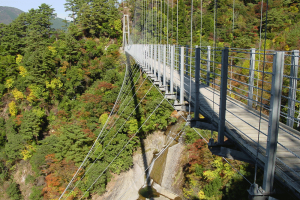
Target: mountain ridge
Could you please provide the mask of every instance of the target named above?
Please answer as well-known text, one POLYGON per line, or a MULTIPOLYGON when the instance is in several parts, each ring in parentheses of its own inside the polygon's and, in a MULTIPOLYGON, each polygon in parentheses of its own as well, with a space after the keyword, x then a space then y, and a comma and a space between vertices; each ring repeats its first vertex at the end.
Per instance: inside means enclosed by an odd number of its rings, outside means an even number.
MULTIPOLYGON (((17 8, 13 7, 4 6, 0 6, 0 23, 3 23, 7 25, 9 24, 15 19, 22 13, 24 13, 25 12, 17 8)), ((63 21, 64 19, 57 17, 54 19, 50 21, 53 23, 51 27, 55 29, 59 29, 66 30, 65 24, 63 21)), ((69 25, 69 21, 68 23, 67 27, 69 25)))

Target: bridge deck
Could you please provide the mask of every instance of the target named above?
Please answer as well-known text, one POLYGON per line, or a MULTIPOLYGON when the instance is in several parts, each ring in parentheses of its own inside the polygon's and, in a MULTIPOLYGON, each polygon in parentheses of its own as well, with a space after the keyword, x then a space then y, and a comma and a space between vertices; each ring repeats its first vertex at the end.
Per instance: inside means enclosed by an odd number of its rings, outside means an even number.
MULTIPOLYGON (((268 116, 262 115, 261 120, 258 111, 251 109, 244 104, 227 96, 226 107, 226 136, 240 145, 246 153, 247 152, 254 160, 256 156, 258 140, 258 133, 260 129, 259 142, 259 150, 258 159, 260 167, 264 167, 266 150, 268 127, 268 116)), ((276 170, 275 168, 276 177, 279 181, 287 183, 289 187, 299 192, 300 192, 300 139, 300 133, 297 131, 281 123, 280 122, 277 150, 276 170)), ((218 121, 220 97, 220 91, 202 84, 200 86, 200 113, 206 117, 210 118, 217 127, 218 121)), ((194 93, 195 82, 192 77, 190 85, 190 77, 185 74, 184 83, 185 99, 189 101, 189 95, 190 87, 192 92, 191 99, 193 104, 195 97, 194 93)), ((183 89, 179 88, 180 82, 179 71, 174 70, 173 74, 174 88, 183 89)), ((153 60, 148 60, 149 62, 154 64, 160 71, 162 81, 163 69, 163 64, 156 62, 153 60)), ((170 67, 166 66, 167 72, 166 74, 167 80, 170 80, 170 67)), ((138 61, 137 57, 135 60, 138 61)))

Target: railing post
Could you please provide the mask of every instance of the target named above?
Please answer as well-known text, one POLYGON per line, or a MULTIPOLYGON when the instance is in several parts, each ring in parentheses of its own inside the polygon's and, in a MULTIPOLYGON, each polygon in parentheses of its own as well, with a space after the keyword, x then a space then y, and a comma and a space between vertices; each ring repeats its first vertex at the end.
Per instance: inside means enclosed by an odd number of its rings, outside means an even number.
POLYGON ((186 74, 187 76, 189 72, 188 67, 188 45, 186 45, 186 49, 185 56, 186 59, 185 60, 186 74))
POLYGON ((146 43, 145 50, 145 71, 149 70, 148 69, 148 46, 146 43))
POLYGON ((228 69, 228 59, 229 51, 228 47, 225 47, 222 51, 221 71, 221 77, 220 96, 220 100, 219 117, 218 136, 218 143, 221 144, 224 142, 225 123, 226 107, 227 91, 227 87, 228 69))
POLYGON ((267 147, 266 152, 266 161, 264 171, 263 188, 266 193, 269 193, 273 191, 274 176, 276 156, 278 137, 279 122, 281 103, 282 84, 283 80, 284 55, 284 52, 276 52, 273 59, 273 70, 272 81, 271 94, 270 111, 268 125, 267 147))
POLYGON ((154 69, 154 44, 152 44, 152 48, 151 57, 151 77, 152 77, 154 69))
POLYGON ((154 45, 154 80, 157 80, 156 72, 157 70, 157 45, 154 45))
POLYGON ((152 54, 151 52, 152 58, 152 63, 151 74, 154 74, 154 58, 155 60, 154 55, 154 43, 152 46, 152 54))
POLYGON ((163 45, 163 86, 165 87, 165 91, 167 94, 167 90, 166 77, 166 55, 167 45, 163 45))
POLYGON ((161 67, 161 45, 158 45, 158 68, 157 66, 158 72, 158 76, 159 86, 161 86, 161 69, 160 71, 161 67))
POLYGON ((149 73, 150 69, 149 57, 150 55, 150 46, 148 43, 147 48, 147 70, 149 73))
POLYGON ((200 61, 201 57, 200 52, 200 48, 196 48, 195 53, 195 98, 194 115, 194 119, 197 120, 199 119, 199 98, 200 92, 199 94, 200 84, 200 61))
POLYGON ((178 45, 178 69, 179 75, 181 72, 181 58, 182 50, 181 45, 178 45))
POLYGON ((252 108, 253 102, 253 94, 254 78, 255 61, 255 48, 252 48, 251 51, 250 58, 249 75, 249 80, 248 85, 249 83, 248 90, 248 105, 251 109, 252 108))
POLYGON ((180 104, 183 105, 184 103, 184 46, 183 46, 181 47, 180 48, 180 56, 179 54, 180 62, 180 104))
POLYGON ((152 44, 150 44, 149 47, 149 54, 148 59, 149 57, 148 61, 149 59, 149 71, 151 74, 152 65, 151 67, 152 63, 152 44))
POLYGON ((290 77, 289 92, 288 107, 287 120, 286 124, 291 127, 293 128, 294 123, 295 107, 296 92, 297 86, 298 65, 299 63, 299 50, 294 50, 292 53, 291 68, 290 73, 290 77))
POLYGON ((147 45, 145 45, 144 48, 144 67, 146 70, 147 60, 147 45))
POLYGON ((171 48, 171 58, 170 62, 171 61, 170 76, 170 94, 173 94, 174 92, 174 87, 173 89, 174 85, 173 80, 174 76, 173 78, 174 72, 174 45, 172 45, 171 48))
POLYGON ((209 86, 210 78, 210 66, 211 52, 211 48, 209 45, 207 48, 207 75, 206 80, 207 86, 209 86))

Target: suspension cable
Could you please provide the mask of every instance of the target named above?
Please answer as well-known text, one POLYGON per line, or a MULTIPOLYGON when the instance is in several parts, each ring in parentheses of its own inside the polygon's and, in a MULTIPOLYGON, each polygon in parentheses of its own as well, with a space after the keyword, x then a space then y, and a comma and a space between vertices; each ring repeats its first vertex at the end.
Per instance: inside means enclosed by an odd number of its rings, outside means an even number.
MULTIPOLYGON (((259 59, 258 68, 257 77, 258 75, 257 80, 257 88, 260 86, 259 85, 259 79, 260 71, 259 73, 260 67, 260 63, 261 53, 260 55, 261 51, 260 53, 261 49, 261 42, 262 30, 262 26, 263 18, 262 20, 263 14, 263 8, 264 0, 262 0, 261 3, 261 11, 260 26, 260 32, 259 47, 259 59)), ((256 88, 256 107, 257 109, 258 95, 258 89, 257 90, 256 88)))
POLYGON ((203 18, 203 15, 202 17, 203 13, 203 0, 201 0, 201 22, 200 37, 200 48, 202 48, 202 30, 203 26, 202 28, 203 24, 203 20, 202 22, 203 18))
MULTIPOLYGON (((88 168, 80 180, 78 181, 77 182, 73 189, 70 191, 73 191, 80 182, 85 176, 86 174, 92 167, 98 159, 100 156, 116 136, 123 127, 125 124, 129 119, 132 115, 142 102, 152 88, 153 86, 153 85, 148 89, 147 93, 144 96, 140 101, 138 105, 135 108, 130 114, 125 121, 116 132, 109 142, 97 157, 90 167, 88 168)), ((97 149, 99 147, 98 145, 97 149)))
POLYGON ((99 179, 108 168, 121 153, 126 147, 132 139, 133 139, 143 126, 150 118, 163 102, 165 99, 164 97, 161 101, 152 112, 139 128, 136 132, 123 147, 114 158, 102 172, 97 178, 91 185, 84 193, 80 199, 82 199, 86 193, 87 192, 91 189, 91 188, 99 179))
MULTIPOLYGON (((95 150, 95 144, 97 143, 103 132, 107 126, 109 120, 113 114, 115 109, 114 109, 118 103, 122 97, 120 99, 120 94, 122 93, 124 85, 126 84, 126 75, 124 75, 123 83, 116 101, 114 106, 111 112, 102 128, 100 133, 94 143, 84 160, 81 164, 77 171, 74 175, 72 179, 69 183, 68 185, 61 196, 59 197, 61 198, 74 180, 77 176, 77 175, 84 165, 88 162, 90 158, 94 153, 97 149, 98 148, 97 146, 95 150), (94 148, 94 152, 93 150, 94 148)), ((126 70, 125 74, 127 74, 128 73, 131 78, 132 73, 128 72, 127 68, 126 66, 126 70)), ((108 134, 106 134, 103 139, 102 139, 100 143, 101 143, 106 136, 108 134)), ((122 113, 126 109, 127 105, 123 110, 122 113)), ((126 96, 128 96, 127 94, 126 96)), ((119 113, 119 110, 118 111, 119 113)))
POLYGON ((59 198, 60 199, 61 199, 74 180, 83 166, 87 160, 87 159, 92 151, 96 144, 103 132, 108 122, 108 121, 115 109, 121 93, 125 84, 126 76, 128 72, 127 68, 126 66, 126 70, 124 76, 122 85, 116 100, 111 112, 104 125, 97 137, 95 141, 90 149, 88 153, 84 159, 74 175, 71 180, 68 184, 67 186, 59 198))
POLYGON ((265 28, 264 44, 263 65, 262 85, 262 89, 260 98, 260 109, 259 120, 258 137, 257 147, 255 163, 255 168, 254 183, 256 183, 257 173, 258 158, 259 144, 260 140, 259 142, 260 137, 261 127, 262 108, 263 99, 264 87, 264 78, 266 62, 266 39, 267 27, 268 21, 267 23, 268 15, 268 0, 267 0, 266 11, 265 28))
MULTIPOLYGON (((192 81, 192 76, 191 74, 192 70, 191 72, 192 64, 191 66, 192 62, 192 58, 193 46, 192 40, 193 34, 192 26, 193 22, 192 24, 193 20, 193 0, 191 2, 191 21, 190 26, 191 30, 190 37, 190 64, 189 66, 190 70, 189 68, 190 74, 190 81, 189 96, 189 102, 191 102, 191 98, 192 88, 191 89, 192 81)), ((191 116, 191 103, 189 103, 189 116, 191 116)))
POLYGON ((177 34, 176 43, 179 47, 178 38, 178 0, 177 1, 177 34))
MULTIPOLYGON (((235 0, 233 0, 233 5, 232 20, 232 24, 233 22, 232 29, 232 36, 231 47, 233 47, 234 33, 234 25, 235 19, 234 21, 235 16, 234 12, 235 8, 235 0)), ((230 60, 231 58, 230 65, 230 82, 229 80, 230 86, 229 84, 230 91, 230 95, 232 92, 232 87, 233 73, 232 69, 233 61, 232 63, 233 58, 231 56, 230 60)))
POLYGON ((172 38, 171 41, 173 46, 174 42, 173 44, 174 31, 173 33, 174 29, 173 31, 174 27, 173 13, 173 6, 174 8, 173 4, 173 0, 171 2, 172 12, 172 16, 171 14, 172 18, 171 16, 172 20, 172 38))
POLYGON ((168 42, 169 38, 169 2, 165 3, 167 4, 167 47, 169 44, 169 40, 168 42))
MULTIPOLYGON (((213 63, 213 72, 214 76, 213 83, 213 102, 212 117, 211 115, 212 119, 214 116, 215 98, 215 91, 216 93, 215 88, 216 84, 215 81, 216 77, 215 79, 215 65, 216 49, 216 37, 217 31, 216 33, 217 19, 217 0, 214 0, 215 3, 214 8, 214 41, 213 39, 214 46, 213 63)), ((211 140, 213 137, 213 132, 211 129, 211 140)))

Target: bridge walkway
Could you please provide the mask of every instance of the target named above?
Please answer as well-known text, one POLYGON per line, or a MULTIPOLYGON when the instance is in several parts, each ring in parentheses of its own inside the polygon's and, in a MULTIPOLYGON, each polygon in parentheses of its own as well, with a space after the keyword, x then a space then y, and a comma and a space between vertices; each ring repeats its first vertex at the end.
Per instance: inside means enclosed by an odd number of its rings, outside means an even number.
MULTIPOLYGON (((244 152, 246 152, 255 162, 258 147, 258 163, 261 168, 264 168, 266 157, 266 151, 268 128, 268 116, 262 114, 261 121, 259 112, 236 100, 227 95, 226 108, 226 137, 238 144, 244 152), (259 146, 258 143, 258 133, 260 129, 259 142, 259 146)), ((275 169, 276 178, 281 182, 287 183, 289 187, 299 192, 300 192, 300 139, 300 133, 284 124, 280 123, 277 150, 276 168, 275 169)), ((220 98, 220 91, 204 84, 200 84, 199 109, 201 114, 212 121, 212 124, 216 127, 218 127, 219 120, 220 98)), ((195 98, 195 80, 184 74, 184 82, 185 100, 189 102, 189 93, 191 90, 191 104, 194 104, 195 98)), ((179 71, 175 70, 173 72, 174 91, 180 92, 180 76, 179 71)), ((163 74, 163 63, 158 62, 151 58, 148 63, 153 63, 155 67, 154 69, 160 70, 161 77, 159 79, 161 80, 160 85, 162 84, 163 74)), ((166 65, 166 77, 168 81, 170 81, 171 71, 170 65, 166 65)), ((144 71, 150 71, 144 66, 140 65, 144 71)), ((153 78, 157 80, 158 72, 156 70, 156 77, 153 78)), ((135 60, 142 64, 136 56, 135 60)))

